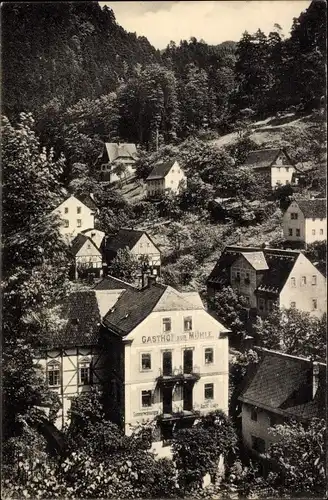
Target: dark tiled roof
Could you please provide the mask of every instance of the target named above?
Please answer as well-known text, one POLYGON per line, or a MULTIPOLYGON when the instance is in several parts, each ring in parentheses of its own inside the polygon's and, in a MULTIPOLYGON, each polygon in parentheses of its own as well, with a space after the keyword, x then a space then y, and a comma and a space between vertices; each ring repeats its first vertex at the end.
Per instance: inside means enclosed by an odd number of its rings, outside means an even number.
POLYGON ((158 284, 154 284, 148 288, 140 289, 127 289, 121 296, 113 308, 106 315, 104 319, 104 324, 111 330, 123 336, 127 335, 129 333, 149 315, 166 290, 166 286, 158 284))
POLYGON ((134 289, 136 288, 132 285, 112 276, 106 276, 92 288, 95 290, 117 290, 130 289, 134 289))
POLYGON ((168 173, 172 167, 176 160, 172 160, 164 163, 161 163, 155 166, 146 180, 152 180, 161 179, 165 177, 168 173))
POLYGON ((99 250, 91 238, 88 237, 83 234, 79 233, 74 239, 71 244, 70 252, 71 252, 73 256, 75 256, 87 241, 92 244, 97 253, 100 253, 99 250))
POLYGON ((245 256, 248 252, 251 255, 262 253, 268 266, 267 271, 262 264, 261 272, 263 277, 261 283, 256 290, 266 292, 279 293, 282 289, 294 265, 300 251, 274 249, 257 247, 249 247, 227 246, 209 276, 207 282, 210 285, 228 285, 230 282, 230 269, 232 265, 241 255, 245 256))
POLYGON ((326 372, 326 365, 319 363, 319 386, 314 398, 312 397, 313 377, 313 369, 311 360, 301 358, 263 349, 257 369, 250 376, 240 398, 243 402, 288 416, 303 419, 307 419, 315 417, 323 417, 325 412, 326 372))
POLYGON ((299 207, 303 213, 305 218, 326 218, 326 198, 320 198, 322 199, 316 198, 318 199, 300 200, 295 200, 299 207))
POLYGON ((81 195, 77 197, 79 200, 91 210, 95 211, 97 210, 97 206, 95 202, 91 197, 90 195, 81 195))
POLYGON ((131 250, 136 244, 143 235, 145 234, 154 245, 154 243, 149 235, 144 231, 129 229, 120 229, 115 235, 109 236, 105 243, 105 248, 104 250, 109 260, 116 256, 118 250, 127 247, 131 250))
POLYGON ((71 293, 61 306, 56 310, 56 315, 60 320, 61 326, 57 328, 56 333, 52 338, 45 341, 46 347, 57 348, 62 347, 89 346, 98 344, 99 334, 99 329, 101 320, 101 316, 95 291, 89 290, 84 290, 71 293))
POLYGON ((273 148, 271 149, 262 149, 258 150, 250 151, 244 163, 245 166, 249 166, 258 168, 262 168, 271 166, 274 162, 280 153, 283 152, 286 156, 291 165, 292 161, 284 149, 278 148, 273 148))

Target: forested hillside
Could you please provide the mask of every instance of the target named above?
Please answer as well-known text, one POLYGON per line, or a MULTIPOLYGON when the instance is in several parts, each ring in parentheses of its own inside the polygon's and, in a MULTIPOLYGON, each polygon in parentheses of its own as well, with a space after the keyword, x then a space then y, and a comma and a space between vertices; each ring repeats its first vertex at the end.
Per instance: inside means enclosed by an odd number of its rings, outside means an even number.
POLYGON ((11 119, 16 119, 19 112, 32 112, 45 145, 54 147, 57 153, 64 153, 69 163, 74 162, 77 155, 82 162, 92 160, 99 150, 98 141, 110 138, 136 142, 147 149, 155 148, 156 136, 160 144, 183 140, 187 136, 212 130, 221 134, 230 131, 246 110, 257 119, 292 106, 307 111, 319 107, 325 91, 326 25, 326 1, 314 0, 306 11, 294 20, 290 36, 285 39, 278 24, 267 37, 260 29, 254 34, 245 32, 239 43, 228 41, 216 46, 192 38, 177 45, 172 41, 162 53, 155 49, 146 38, 127 32, 116 23, 114 11, 107 7, 101 8, 97 2, 31 3, 4 4, 3 9, 3 112, 11 119), (75 144, 67 146, 67 136, 75 144), (83 145, 82 152, 77 148, 78 143, 83 145))

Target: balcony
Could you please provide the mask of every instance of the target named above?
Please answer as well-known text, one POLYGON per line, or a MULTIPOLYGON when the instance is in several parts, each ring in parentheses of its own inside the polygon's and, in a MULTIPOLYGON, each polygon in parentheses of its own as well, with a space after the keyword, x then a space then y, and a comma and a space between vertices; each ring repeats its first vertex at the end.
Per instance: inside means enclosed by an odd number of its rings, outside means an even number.
POLYGON ((158 384, 163 385, 168 385, 178 383, 182 384, 189 382, 195 382, 199 380, 200 376, 200 370, 198 366, 185 366, 184 368, 180 367, 179 368, 163 369, 159 369, 159 374, 156 380, 158 384))
POLYGON ((160 422, 168 422, 177 421, 181 420, 194 419, 200 416, 200 411, 199 411, 195 409, 189 410, 184 410, 180 409, 177 411, 173 411, 170 413, 165 413, 159 414, 156 419, 160 422))

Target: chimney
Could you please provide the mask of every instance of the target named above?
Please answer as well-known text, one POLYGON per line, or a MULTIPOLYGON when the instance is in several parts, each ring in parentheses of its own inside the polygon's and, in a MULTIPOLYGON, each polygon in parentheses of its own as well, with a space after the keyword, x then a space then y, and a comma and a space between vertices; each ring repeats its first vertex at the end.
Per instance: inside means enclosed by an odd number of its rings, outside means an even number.
POLYGON ((155 275, 149 275, 148 278, 147 286, 148 288, 155 284, 156 284, 157 278, 155 275))
POLYGON ((318 362, 313 362, 312 369, 312 398, 314 399, 318 389, 319 383, 319 376, 320 368, 318 362))

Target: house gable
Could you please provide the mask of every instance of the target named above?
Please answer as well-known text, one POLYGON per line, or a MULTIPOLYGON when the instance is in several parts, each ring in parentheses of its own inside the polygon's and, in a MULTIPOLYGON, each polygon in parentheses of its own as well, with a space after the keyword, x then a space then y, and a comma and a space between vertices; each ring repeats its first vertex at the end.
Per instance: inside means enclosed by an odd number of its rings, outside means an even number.
POLYGON ((300 253, 294 264, 280 293, 280 306, 288 308, 294 307, 317 317, 321 317, 326 311, 326 279, 322 274, 311 262, 304 254, 300 253))
POLYGON ((76 257, 89 256, 96 256, 101 258, 102 256, 101 252, 99 250, 95 244, 91 239, 92 238, 87 238, 87 239, 84 243, 80 249, 76 254, 76 257))
POLYGON ((160 256, 160 252, 148 235, 147 233, 143 233, 138 240, 131 249, 131 253, 135 255, 155 255, 159 257, 160 256))

